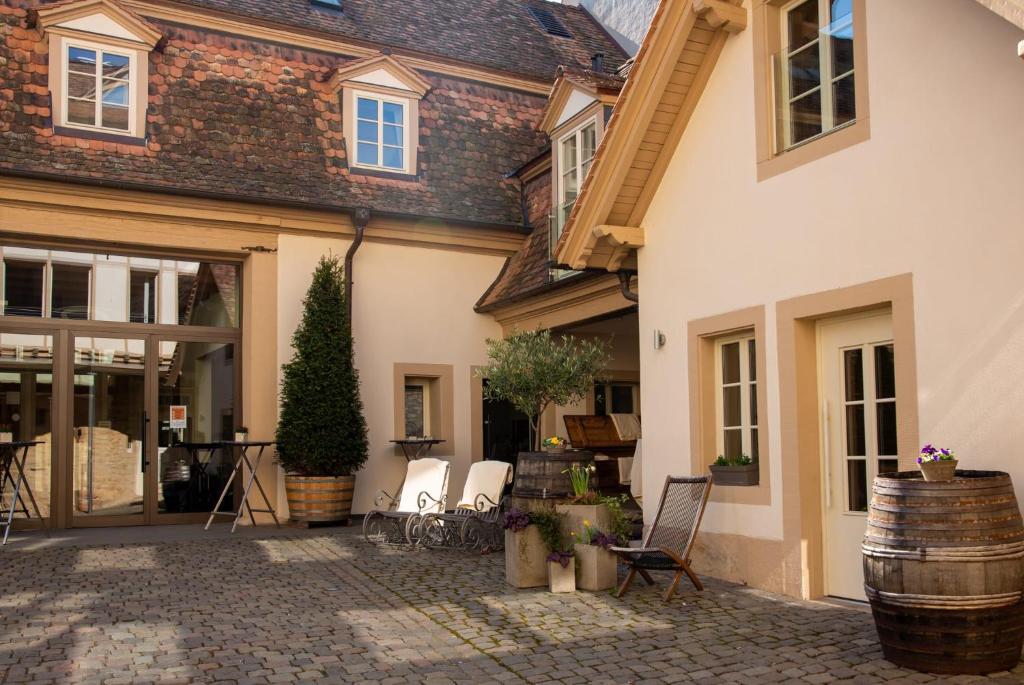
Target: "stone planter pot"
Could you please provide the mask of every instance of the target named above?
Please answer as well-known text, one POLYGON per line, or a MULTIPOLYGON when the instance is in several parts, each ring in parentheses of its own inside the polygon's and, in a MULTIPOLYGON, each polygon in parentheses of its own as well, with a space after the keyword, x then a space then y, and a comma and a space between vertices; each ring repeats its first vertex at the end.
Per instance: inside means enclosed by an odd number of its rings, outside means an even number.
POLYGON ((564 568, 559 562, 547 562, 549 590, 553 593, 570 593, 575 592, 576 586, 575 559, 570 559, 569 563, 564 568))
POLYGON ((505 552, 506 580, 509 585, 519 588, 542 587, 548 583, 548 572, 546 566, 547 549, 542 540, 537 526, 531 525, 519 532, 505 531, 505 552))
POLYGON ((605 504, 590 505, 568 504, 558 504, 555 508, 556 513, 564 515, 564 531, 567 538, 573 530, 579 535, 582 529, 584 520, 589 521, 592 528, 610 534, 611 516, 608 508, 605 504))
POLYGON ((579 566, 577 585, 579 589, 590 591, 602 591, 615 587, 617 583, 617 563, 616 556, 612 553, 599 546, 587 544, 575 544, 575 557, 579 566))
POLYGON ((958 460, 945 460, 941 461, 931 461, 920 463, 920 470, 925 481, 934 482, 952 481, 954 478, 958 460))
POLYGON ((732 466, 710 465, 709 468, 712 474, 714 485, 719 486, 723 485, 730 486, 756 486, 759 482, 759 464, 755 464, 732 466))
POLYGON ((300 476, 292 474, 285 474, 285 483, 290 519, 297 522, 340 522, 347 525, 350 515, 355 480, 355 476, 300 476))

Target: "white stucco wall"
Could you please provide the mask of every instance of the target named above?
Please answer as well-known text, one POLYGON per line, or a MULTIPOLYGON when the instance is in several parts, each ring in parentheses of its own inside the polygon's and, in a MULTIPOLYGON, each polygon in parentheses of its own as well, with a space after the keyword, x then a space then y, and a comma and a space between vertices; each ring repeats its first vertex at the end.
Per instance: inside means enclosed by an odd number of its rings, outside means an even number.
MULTIPOLYGON (((756 181, 752 39, 750 28, 730 38, 645 220, 646 245, 638 254, 645 289, 640 314, 641 341, 660 328, 669 338, 663 350, 641 345, 646 490, 655 491, 666 475, 690 472, 690 449, 686 327, 689 320, 762 304, 767 308, 765 387, 768 393, 772 494, 771 506, 710 505, 703 529, 773 539, 782 538, 778 368, 775 301, 913 272, 920 440, 955 447, 965 468, 1005 469, 1024 488, 1024 424, 1020 420, 1024 391, 1024 280, 1020 276, 1024 242, 1024 125, 1024 65, 1011 48, 1024 34, 971 0, 869 2, 867 11, 870 113, 871 139, 760 183, 756 181)), ((645 503, 651 516, 656 498, 645 503)))
MULTIPOLYGON (((453 462, 448 498, 458 500, 471 460, 471 366, 486 363, 485 338, 501 337, 501 328, 491 317, 476 314, 472 307, 500 270, 504 257, 379 243, 365 241, 355 256, 353 321, 356 361, 360 375, 362 399, 369 431, 370 453, 365 467, 358 473, 353 511, 360 514, 371 508, 378 488, 394 493, 403 478, 407 462, 393 451, 394 415, 393 376, 395 363, 452 364, 454 368, 454 443, 436 446, 431 455, 448 458, 453 462)), ((321 254, 332 253, 343 256, 350 242, 302 236, 281 235, 279 243, 278 264, 278 365, 291 359, 291 336, 302 315, 301 303, 321 254)), ((278 504, 287 511, 283 487, 278 504)))

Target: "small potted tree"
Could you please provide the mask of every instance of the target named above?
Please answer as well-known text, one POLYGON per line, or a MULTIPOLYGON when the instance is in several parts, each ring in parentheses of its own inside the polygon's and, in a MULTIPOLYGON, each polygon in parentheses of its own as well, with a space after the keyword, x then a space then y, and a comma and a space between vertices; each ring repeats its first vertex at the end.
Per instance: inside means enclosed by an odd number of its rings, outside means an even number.
POLYGON ((346 310, 343 270, 338 257, 321 257, 303 304, 303 318, 292 336, 293 358, 283 366, 280 415, 276 436, 278 459, 285 472, 286 488, 291 519, 300 522, 348 522, 356 472, 367 459, 368 442, 359 389, 358 373, 354 365, 353 342, 346 310))
POLYGON ((515 333, 501 340, 487 340, 489 364, 478 371, 478 375, 488 380, 483 392, 487 400, 506 400, 529 418, 531 441, 534 451, 540 452, 541 440, 539 429, 540 417, 549 405, 566 406, 582 400, 601 376, 610 359, 607 344, 602 340, 578 340, 568 335, 556 340, 547 329, 515 333))

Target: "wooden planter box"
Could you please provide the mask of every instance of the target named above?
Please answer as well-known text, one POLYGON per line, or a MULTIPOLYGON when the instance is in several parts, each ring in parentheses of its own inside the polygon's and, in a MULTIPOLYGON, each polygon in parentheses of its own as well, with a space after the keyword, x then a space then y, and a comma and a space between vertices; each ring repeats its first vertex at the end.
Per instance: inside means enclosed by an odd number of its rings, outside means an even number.
POLYGON ((549 586, 551 593, 570 593, 575 592, 576 586, 575 559, 574 558, 569 561, 568 565, 564 567, 559 562, 547 562, 549 586))
POLYGON ((506 580, 509 585, 520 588, 542 587, 548 584, 547 549, 542 540, 537 526, 531 525, 522 531, 516 532, 505 530, 505 552, 506 580))
POLYGON ((713 476, 713 482, 715 486, 755 486, 759 484, 759 464, 755 464, 736 466, 722 466, 713 464, 709 466, 711 472, 713 476))
POLYGON ((575 556, 579 569, 577 584, 578 589, 590 591, 602 591, 615 587, 617 583, 617 559, 615 555, 599 546, 586 544, 575 544, 575 556))

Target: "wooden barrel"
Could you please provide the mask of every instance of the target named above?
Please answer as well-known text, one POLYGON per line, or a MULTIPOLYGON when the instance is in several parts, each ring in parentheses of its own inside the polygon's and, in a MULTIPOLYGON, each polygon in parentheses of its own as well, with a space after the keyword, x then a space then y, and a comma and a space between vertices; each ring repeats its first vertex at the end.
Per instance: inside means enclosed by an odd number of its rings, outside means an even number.
POLYGON ((347 522, 350 516, 355 476, 323 477, 286 475, 285 479, 290 518, 295 521, 308 522, 347 522))
POLYGON ((915 471, 876 477, 863 547, 865 587, 885 657, 896 664, 927 672, 950 674, 980 674, 1013 669, 1020 662, 1024 631, 1024 527, 1010 477, 1006 473, 987 471, 957 471, 954 481, 928 483, 915 471))
MULTIPOLYGON (((578 450, 558 454, 543 452, 520 452, 518 456, 512 498, 533 498, 563 500, 572 496, 573 492, 569 475, 562 472, 567 470, 573 465, 585 465, 594 463, 593 452, 578 450)), ((595 473, 591 478, 591 487, 597 489, 599 483, 595 473)))

